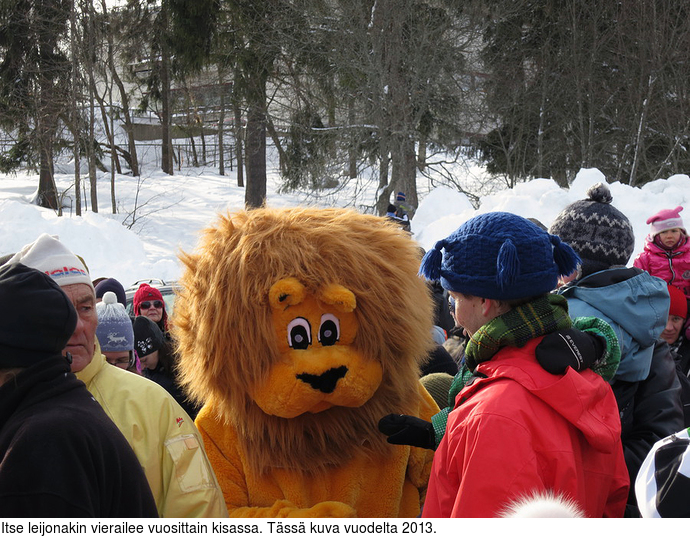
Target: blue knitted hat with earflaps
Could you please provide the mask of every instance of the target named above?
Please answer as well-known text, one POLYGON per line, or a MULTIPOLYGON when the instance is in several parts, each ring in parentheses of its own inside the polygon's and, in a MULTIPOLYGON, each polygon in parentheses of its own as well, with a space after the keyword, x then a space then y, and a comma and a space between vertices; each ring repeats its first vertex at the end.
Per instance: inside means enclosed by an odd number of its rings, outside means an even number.
POLYGON ((430 280, 440 280, 443 287, 448 290, 489 299, 510 300, 537 296, 551 291, 556 288, 558 276, 571 274, 576 269, 580 259, 572 248, 525 218, 507 212, 494 212, 480 215, 468 220, 447 238, 438 242, 423 258, 419 273, 430 280))

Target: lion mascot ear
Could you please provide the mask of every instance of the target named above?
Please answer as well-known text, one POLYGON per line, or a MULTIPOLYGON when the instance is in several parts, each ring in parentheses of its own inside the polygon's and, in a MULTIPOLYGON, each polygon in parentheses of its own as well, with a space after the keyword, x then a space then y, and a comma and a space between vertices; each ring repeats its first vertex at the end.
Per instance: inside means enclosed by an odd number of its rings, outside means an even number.
POLYGON ((306 293, 305 287, 295 278, 286 278, 280 280, 273 285, 269 292, 269 301, 272 308, 277 309, 281 309, 299 304, 304 300, 306 293))
POLYGON ((205 403, 196 420, 232 517, 416 517, 421 508, 434 452, 415 447, 390 444, 378 430, 378 419, 393 412, 429 420, 439 409, 419 381, 420 365, 431 347, 432 302, 426 283, 417 276, 420 261, 419 250, 408 234, 381 217, 360 214, 352 210, 303 208, 279 209, 262 208, 223 216, 205 231, 196 252, 181 254, 185 267, 173 315, 173 333, 178 346, 180 378, 190 397, 205 403))
POLYGON ((337 308, 342 312, 352 312, 356 307, 356 299, 354 294, 349 290, 343 286, 336 284, 330 284, 322 291, 321 296, 322 301, 337 308))

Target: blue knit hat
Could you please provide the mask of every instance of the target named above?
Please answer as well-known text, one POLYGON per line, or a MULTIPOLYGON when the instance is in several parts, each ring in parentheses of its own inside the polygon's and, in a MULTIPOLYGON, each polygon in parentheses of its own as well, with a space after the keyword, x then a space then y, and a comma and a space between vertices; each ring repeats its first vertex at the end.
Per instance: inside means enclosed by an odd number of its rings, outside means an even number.
POLYGON ((448 290, 489 299, 510 300, 537 296, 551 291, 556 288, 559 276, 572 274, 581 260, 569 246, 525 218, 507 212, 494 212, 480 215, 468 220, 447 238, 438 242, 423 258, 419 273, 430 280, 440 280, 443 287, 448 290))

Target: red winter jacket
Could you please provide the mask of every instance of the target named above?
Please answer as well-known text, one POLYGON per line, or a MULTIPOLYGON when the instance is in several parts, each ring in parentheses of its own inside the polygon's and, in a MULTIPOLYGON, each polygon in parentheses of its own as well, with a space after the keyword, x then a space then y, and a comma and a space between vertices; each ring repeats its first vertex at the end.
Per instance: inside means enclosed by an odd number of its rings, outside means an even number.
POLYGON ((522 348, 508 347, 502 349, 489 361, 480 364, 475 373, 486 375, 485 379, 478 378, 458 394, 455 407, 449 416, 445 435, 435 454, 422 517, 499 517, 510 503, 530 494, 548 491, 563 495, 577 502, 588 517, 622 517, 628 495, 629 481, 620 438, 621 428, 617 405, 611 388, 601 377, 589 370, 579 373, 569 368, 564 375, 550 375, 536 362, 534 350, 541 338, 536 338, 522 348))
POLYGON ((671 252, 665 250, 654 243, 652 237, 647 237, 645 243, 644 251, 637 256, 633 263, 634 267, 642 269, 655 276, 664 280, 669 284, 674 285, 683 291, 686 296, 690 296, 690 241, 687 241, 682 245, 676 248, 671 252))

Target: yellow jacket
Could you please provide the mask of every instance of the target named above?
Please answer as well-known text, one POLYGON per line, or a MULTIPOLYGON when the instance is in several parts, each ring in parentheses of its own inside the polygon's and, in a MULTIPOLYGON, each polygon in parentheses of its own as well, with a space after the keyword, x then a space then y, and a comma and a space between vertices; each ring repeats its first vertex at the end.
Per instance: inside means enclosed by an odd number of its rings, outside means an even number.
POLYGON ((76 374, 126 438, 143 467, 161 517, 187 518, 192 517, 228 517, 218 482, 207 457, 202 440, 193 422, 175 400, 159 385, 140 376, 108 364, 97 345, 91 364, 76 374))
MULTIPOLYGON (((388 517, 417 517, 420 513, 431 468, 433 451, 407 446, 394 446, 389 454, 370 457, 355 457, 344 465, 332 468, 324 475, 306 475, 296 470, 275 468, 260 476, 252 473, 233 427, 218 419, 213 409, 206 404, 196 418, 196 424, 206 443, 209 458, 219 479, 230 517, 365 517, 369 518, 388 517)), ((427 420, 439 409, 420 383, 421 404, 417 416, 427 420)))

